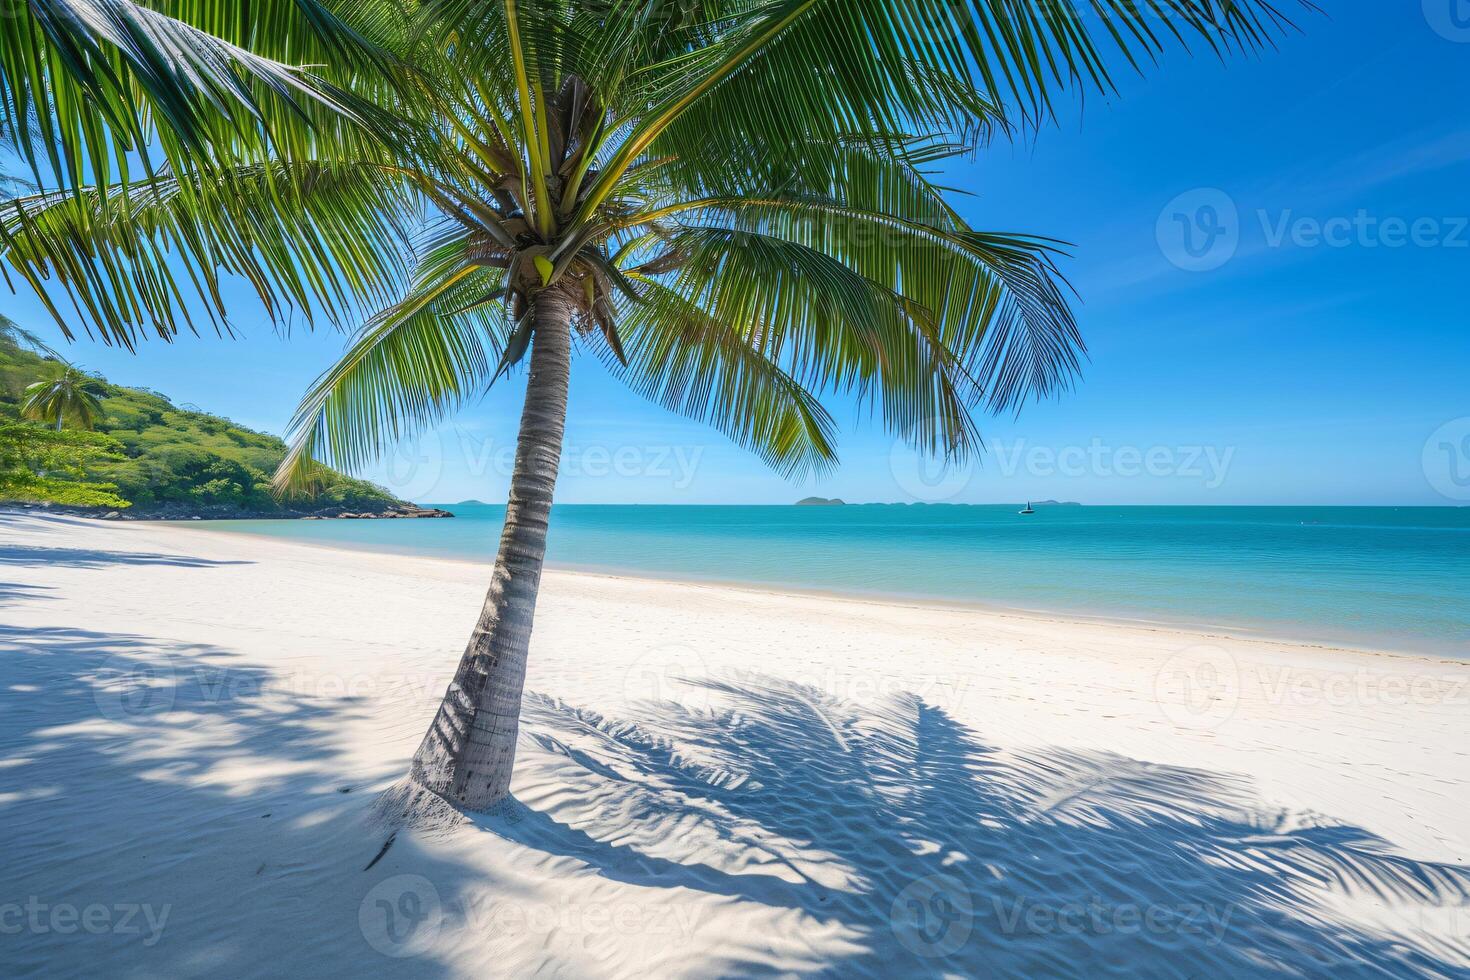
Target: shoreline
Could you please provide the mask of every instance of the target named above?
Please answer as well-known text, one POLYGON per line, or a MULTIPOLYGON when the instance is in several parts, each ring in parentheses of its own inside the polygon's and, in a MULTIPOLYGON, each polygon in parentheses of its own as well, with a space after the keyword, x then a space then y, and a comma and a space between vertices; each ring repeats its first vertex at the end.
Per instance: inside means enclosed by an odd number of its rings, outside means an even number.
POLYGON ((392 977, 564 975, 622 978, 839 972, 844 976, 1050 975, 1059 963, 1124 962, 1140 975, 1254 974, 1266 957, 1281 974, 1459 975, 1470 967, 1462 912, 1470 901, 1470 747, 1464 744, 1470 665, 1426 658, 982 611, 548 569, 542 583, 519 721, 512 806, 390 836, 375 817, 374 799, 400 779, 434 718, 480 610, 485 565, 162 524, 2 514, 0 518, 0 744, 3 910, 31 895, 48 909, 144 903, 155 913, 153 932, 33 930, 0 944, 0 957, 16 975, 83 976, 104 961, 122 974, 275 976, 286 954, 293 973, 392 977), (937 888, 973 910, 953 951, 916 951, 903 913, 937 888), (1135 925, 1152 910, 1157 929, 1057 930, 1051 914, 1098 902, 1135 925), (402 921, 385 933, 384 908, 425 920, 421 943, 404 947, 402 921), (1174 928, 1184 907, 1215 911, 1210 933, 1174 928))
MULTIPOLYGON (((696 577, 674 578, 650 572, 548 561, 545 567, 549 573, 629 580, 654 584, 722 589, 766 595, 802 597, 921 610, 925 609, 969 611, 990 616, 1048 623, 1121 628, 1275 646, 1288 646, 1325 652, 1425 660, 1429 662, 1470 665, 1470 655, 1356 642, 1317 639, 1303 635, 1273 634, 1262 630, 1201 621, 1133 618, 1103 613, 1018 607, 931 596, 835 590, 759 583, 746 580, 696 577)), ((183 530, 232 538, 240 536, 340 553, 406 557, 483 568, 488 579, 493 554, 482 560, 465 557, 362 545, 340 541, 327 542, 269 534, 254 534, 245 530, 192 527, 188 522, 136 520, 130 524, 176 527, 183 523, 183 530)))
POLYGON ((221 508, 225 512, 213 514, 167 507, 136 512, 132 508, 90 507, 7 502, 0 505, 0 513, 44 515, 124 523, 176 524, 198 521, 220 522, 419 519, 434 518, 453 518, 455 514, 443 509, 402 502, 374 511, 354 511, 335 506, 305 510, 288 508, 281 512, 241 512, 232 508, 221 508))

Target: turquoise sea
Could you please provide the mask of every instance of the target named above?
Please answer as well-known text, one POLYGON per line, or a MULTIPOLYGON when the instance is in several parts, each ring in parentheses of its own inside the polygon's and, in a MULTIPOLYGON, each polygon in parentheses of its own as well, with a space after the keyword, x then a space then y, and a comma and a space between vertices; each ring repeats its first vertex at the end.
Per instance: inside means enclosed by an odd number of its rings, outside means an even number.
MULTIPOLYGON (((549 558, 553 566, 676 579, 694 579, 802 590, 935 600, 1114 619, 1177 623, 1285 638, 1470 657, 1470 508, 1218 507, 1039 507, 1031 517, 1017 514, 1017 506, 851 505, 845 507, 564 505, 554 509, 549 558)), ((208 522, 201 526, 331 545, 485 561, 492 560, 503 516, 503 507, 445 505, 458 515, 452 520, 208 522)))

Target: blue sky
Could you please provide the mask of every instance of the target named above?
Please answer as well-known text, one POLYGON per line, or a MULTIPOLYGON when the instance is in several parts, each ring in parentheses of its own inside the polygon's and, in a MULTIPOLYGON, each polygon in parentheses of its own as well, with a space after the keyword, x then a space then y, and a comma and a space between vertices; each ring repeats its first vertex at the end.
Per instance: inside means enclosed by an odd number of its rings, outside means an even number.
MULTIPOLYGON (((1301 31, 1259 57, 1220 60, 1172 51, 1143 79, 1123 77, 1120 97, 1090 96, 1023 145, 1000 144, 948 167, 945 183, 968 192, 956 202, 976 228, 1044 234, 1076 244, 1064 268, 1080 296, 1077 309, 1091 357, 1077 390, 1011 417, 981 420, 990 451, 972 467, 943 472, 906 451, 851 403, 830 404, 842 427, 842 468, 819 482, 790 484, 704 426, 679 420, 622 389, 590 355, 575 364, 562 502, 783 503, 811 493, 853 500, 1010 501, 1055 498, 1093 503, 1208 504, 1438 504, 1470 502, 1470 331, 1470 0, 1348 1, 1300 21, 1301 31)), ((257 428, 280 433, 306 384, 335 358, 345 338, 329 331, 276 337, 249 291, 241 289, 235 316, 244 340, 184 337, 172 346, 150 341, 135 355, 82 339, 67 351, 75 361, 120 383, 146 386, 257 428)), ((423 440, 363 474, 425 501, 503 500, 524 375, 517 375, 423 440)), ((5 312, 51 338, 60 335, 32 295, 5 297, 5 312)))

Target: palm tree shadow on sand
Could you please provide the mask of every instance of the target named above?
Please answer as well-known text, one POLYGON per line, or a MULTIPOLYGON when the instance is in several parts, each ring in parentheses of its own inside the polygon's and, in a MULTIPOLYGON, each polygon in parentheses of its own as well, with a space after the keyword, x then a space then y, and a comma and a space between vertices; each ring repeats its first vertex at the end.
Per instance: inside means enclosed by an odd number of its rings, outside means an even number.
POLYGON ((861 706, 761 676, 693 687, 708 711, 662 702, 635 705, 635 721, 612 719, 534 694, 527 701, 521 746, 527 774, 554 794, 473 822, 485 833, 439 842, 404 833, 382 858, 385 835, 369 818, 373 788, 391 786, 406 758, 348 758, 336 733, 382 721, 384 696, 319 693, 223 647, 62 626, 0 629, 6 767, 0 773, 0 877, 12 895, 73 904, 139 902, 173 909, 159 943, 148 947, 140 935, 27 933, 0 941, 0 976, 94 976, 99 961, 118 974, 336 975, 348 969, 412 978, 463 975, 487 944, 500 964, 513 962, 557 977, 648 977, 650 943, 597 931, 512 934, 466 912, 471 901, 544 910, 570 898, 746 913, 776 929, 718 934, 729 918, 685 919, 699 935, 673 935, 675 972, 694 975, 1315 976, 1465 976, 1468 872, 1393 855, 1388 844, 1354 827, 1291 824, 1252 801, 1247 781, 1096 753, 995 750, 939 709, 908 695, 861 706), (391 958, 361 917, 380 888, 422 876, 444 901, 442 940, 391 958), (528 872, 544 868, 551 857, 557 879, 499 872, 504 858, 528 872), (1370 900, 1395 911, 1374 918, 1361 913, 1370 900), (490 846, 505 849, 485 865, 472 858, 490 846), (222 778, 245 764, 253 779, 222 778))
MULTIPOLYGON (((359 905, 380 877, 362 873, 383 838, 367 829, 372 785, 388 780, 404 763, 388 757, 369 770, 345 764, 335 732, 354 718, 377 719, 378 698, 333 688, 299 687, 303 679, 262 667, 228 647, 65 626, 19 628, 0 624, 0 908, 7 917, 0 932, 0 977, 77 977, 116 976, 332 976, 362 966, 376 977, 448 976, 451 970, 429 951, 416 959, 392 959, 376 953, 360 927, 359 905), (129 905, 163 915, 156 928, 141 911, 104 929, 32 927, 16 908, 32 898, 50 908, 129 905)), ((405 842, 396 849, 416 871, 446 883, 463 879, 465 870, 405 842)))
POLYGON ((988 747, 944 711, 908 694, 861 707, 764 676, 697 684, 716 706, 698 711, 670 701, 639 705, 637 722, 614 719, 532 694, 524 707, 523 750, 562 756, 554 774, 578 800, 573 826, 519 803, 476 823, 519 844, 586 864, 586 873, 637 886, 673 888, 796 910, 804 923, 825 936, 841 933, 850 954, 834 962, 794 936, 762 936, 773 945, 727 956, 724 973, 776 973, 773 963, 837 975, 1085 975, 1113 971, 1146 976, 1462 975, 1470 949, 1448 923, 1470 921, 1470 870, 1408 859, 1363 829, 1274 812, 1254 799, 1248 780, 1085 751, 1004 751, 988 747))

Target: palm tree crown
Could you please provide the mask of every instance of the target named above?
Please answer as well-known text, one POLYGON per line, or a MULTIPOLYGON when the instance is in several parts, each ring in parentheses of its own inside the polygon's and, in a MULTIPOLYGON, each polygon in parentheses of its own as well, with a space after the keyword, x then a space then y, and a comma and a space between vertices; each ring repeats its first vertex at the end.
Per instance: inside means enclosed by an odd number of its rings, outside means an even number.
POLYGON ((310 483, 318 458, 351 468, 493 384, 529 354, 525 402, 501 545, 480 619, 404 785, 409 797, 485 809, 509 793, 521 694, 562 444, 573 338, 642 394, 713 425, 788 475, 818 471, 835 463, 834 425, 822 399, 840 393, 876 410, 886 427, 922 450, 957 458, 977 445, 973 411, 1012 408, 1071 383, 1084 349, 1046 238, 972 229, 930 178, 935 164, 1005 130, 1035 125, 1067 86, 1108 87, 1107 49, 1136 65, 1170 38, 1199 40, 1218 51, 1261 44, 1284 21, 1269 0, 609 0, 264 0, 250 5, 171 0, 169 14, 129 0, 29 0, 27 12, 0 25, 0 122, 40 176, 45 161, 64 186, 13 200, 0 213, 0 244, 11 267, 45 297, 64 291, 103 339, 130 345, 147 330, 169 337, 199 307, 228 331, 221 275, 245 277, 276 319, 369 315, 340 361, 312 385, 298 410, 277 482, 285 491, 310 483))
MULTIPOLYGON (((245 276, 276 315, 348 317, 364 303, 378 307, 341 361, 304 400, 282 484, 298 481, 311 454, 351 466, 490 384, 528 348, 527 300, 544 288, 569 294, 576 333, 639 391, 716 425, 787 473, 833 463, 833 424, 818 399, 845 390, 879 406, 888 426, 927 450, 961 454, 975 444, 971 408, 1007 408, 1067 384, 1083 347, 1053 267, 1054 242, 970 229, 930 180, 925 168, 994 131, 1045 114, 1058 81, 1107 82, 1098 33, 1132 57, 1159 49, 1162 36, 1194 34, 1216 48, 1260 42, 1279 17, 1268 2, 1166 0, 1158 20, 1127 0, 1079 6, 1010 1, 971 7, 929 0, 441 0, 352 3, 288 0, 252 5, 251 23, 207 3, 169 4, 170 19, 143 4, 46 0, 45 37, 59 48, 75 25, 61 14, 104 6, 109 14, 84 40, 153 99, 143 103, 176 125, 132 137, 131 148, 163 145, 169 161, 141 179, 17 199, 7 210, 2 234, 10 263, 47 294, 64 287, 106 338, 130 344, 141 328, 168 334, 192 315, 175 275, 182 266, 221 330, 229 325, 218 287, 221 270, 245 276), (165 77, 155 60, 108 42, 141 34, 175 42, 192 71, 165 77), (201 110, 189 84, 220 106, 248 105, 253 129, 201 110), (326 64, 313 75, 269 58, 294 56, 326 64)), ((28 111, 8 117, 88 151, 97 172, 121 170, 100 144, 131 136, 124 124, 88 130, 83 107, 69 99, 38 113, 25 53, 7 50, 6 89, 28 111)), ((68 83, 123 121, 133 98, 96 70, 68 83)))
POLYGON ((102 414, 101 396, 105 390, 99 381, 72 365, 66 365, 60 375, 54 379, 37 381, 24 388, 21 410, 23 417, 53 424, 57 429, 61 429, 64 421, 69 421, 79 429, 92 430, 102 414))

